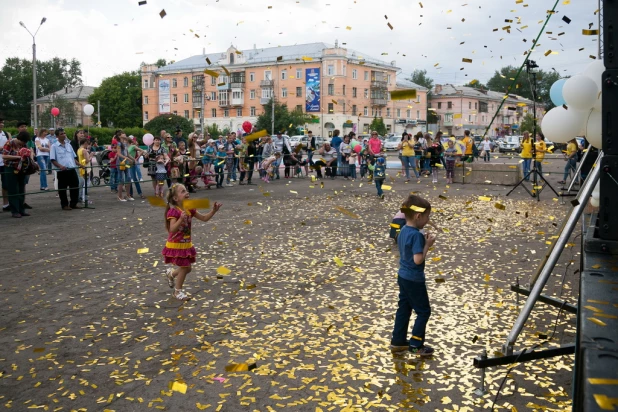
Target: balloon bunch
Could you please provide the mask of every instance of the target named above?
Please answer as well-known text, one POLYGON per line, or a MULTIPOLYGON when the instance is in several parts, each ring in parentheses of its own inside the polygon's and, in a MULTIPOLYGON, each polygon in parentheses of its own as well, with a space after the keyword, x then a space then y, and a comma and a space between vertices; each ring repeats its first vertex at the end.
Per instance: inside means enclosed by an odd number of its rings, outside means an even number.
POLYGON ((544 134, 549 140, 559 143, 565 143, 578 136, 584 136, 591 145, 597 148, 601 148, 602 144, 601 126, 602 122, 601 115, 601 78, 605 68, 602 61, 597 60, 591 63, 583 72, 568 79, 560 79, 553 84, 550 90, 550 98, 556 107, 547 112, 542 121, 542 129, 544 134))

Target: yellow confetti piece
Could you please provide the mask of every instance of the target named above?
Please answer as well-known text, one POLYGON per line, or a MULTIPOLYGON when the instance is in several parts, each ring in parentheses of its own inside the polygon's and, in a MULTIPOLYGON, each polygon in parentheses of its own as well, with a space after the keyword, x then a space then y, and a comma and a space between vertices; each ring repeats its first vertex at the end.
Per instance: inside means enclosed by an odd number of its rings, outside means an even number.
POLYGON ((340 206, 335 206, 335 210, 336 209, 342 213, 355 219, 360 219, 360 216, 340 206))
POLYGON ((254 133, 250 134, 247 136, 245 138, 248 143, 258 139, 267 135, 268 134, 266 130, 262 130, 254 133))
POLYGON ((249 225, 253 224, 252 223, 252 221, 250 220, 246 220, 245 219, 244 224, 249 225))
POLYGON ((217 273, 221 275, 227 275, 232 272, 231 271, 231 270, 223 266, 221 266, 217 268, 217 273))
POLYGON ((553 52, 551 50, 547 50, 544 54, 544 56, 547 56, 553 52))
POLYGON ((186 394, 187 389, 188 385, 180 382, 178 382, 175 381, 171 383, 170 389, 173 391, 178 392, 184 394, 186 394))
POLYGON ((230 72, 229 71, 225 66, 221 66, 221 67, 229 78, 230 75, 230 72))
POLYGON ((204 405, 198 402, 197 401, 196 406, 199 410, 204 410, 210 407, 212 405, 210 404, 206 404, 204 405))
POLYGON ((346 30, 352 30, 352 27, 350 26, 346 26, 346 30))
POLYGON ((309 61, 313 61, 313 58, 307 56, 303 56, 302 58, 301 56, 301 60, 305 61, 305 62, 309 61))
POLYGON ((45 348, 34 348, 33 351, 35 353, 44 352, 45 350, 45 348))
POLYGON ((237 364, 230 364, 225 366, 225 370, 228 372, 240 372, 249 371, 256 368, 257 367, 255 363, 251 364, 245 363, 241 363, 237 364))
POLYGON ((382 185, 382 189, 385 190, 389 191, 392 190, 392 187, 388 185, 382 185))
POLYGON ((473 60, 469 58, 462 58, 462 62, 467 63, 472 63, 473 60))
POLYGON ((218 73, 215 71, 209 69, 205 69, 207 70, 204 70, 204 73, 212 77, 217 78, 219 77, 219 73, 218 73))
POLYGON ((333 259, 333 260, 339 267, 343 267, 344 265, 344 264, 341 259, 335 256, 333 259))
POLYGON ((156 267, 158 265, 158 261, 155 261, 153 265, 153 267, 156 267))
POLYGON ((592 266, 591 267, 591 268, 596 269, 600 269, 602 266, 600 264, 596 264, 592 266))
POLYGON ((615 410, 615 406, 618 406, 618 398, 611 398, 606 395, 598 394, 593 394, 594 398, 598 405, 602 410, 614 411, 615 410))
POLYGON ((210 200, 206 198, 202 198, 204 199, 187 199, 183 201, 183 207, 185 210, 198 209, 206 209, 210 208, 210 200))
POLYGON ((506 206, 502 204, 498 203, 495 203, 495 206, 497 209, 504 210, 506 209, 506 206))
POLYGON ((488 202, 492 200, 491 197, 483 196, 479 196, 478 200, 483 201, 484 201, 488 202))
POLYGON ((587 319, 599 326, 605 327, 606 325, 606 323, 600 320, 593 317, 592 317, 587 318, 587 319))
POLYGON ((594 378, 588 378, 589 383, 593 385, 618 385, 618 379, 614 379, 594 378))
POLYGON ((583 29, 582 32, 582 34, 587 36, 592 35, 597 35, 599 34, 599 30, 589 30, 583 29))
POLYGON ((416 99, 417 97, 417 90, 415 89, 406 89, 404 90, 396 90, 391 92, 391 100, 403 100, 416 99))
POLYGON ((137 253, 140 254, 144 254, 149 252, 149 248, 140 248, 142 249, 137 249, 137 253))

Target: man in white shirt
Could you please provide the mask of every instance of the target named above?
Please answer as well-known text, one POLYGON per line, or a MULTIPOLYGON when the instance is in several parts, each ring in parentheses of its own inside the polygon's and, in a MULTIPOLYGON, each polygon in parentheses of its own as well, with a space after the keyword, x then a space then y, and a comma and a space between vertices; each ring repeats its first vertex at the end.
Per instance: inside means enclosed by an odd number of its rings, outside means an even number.
POLYGON ((323 146, 318 150, 318 154, 321 158, 315 162, 314 165, 318 179, 322 179, 321 167, 325 165, 325 172, 327 177, 330 176, 332 180, 335 178, 337 171, 337 151, 329 145, 331 143, 325 142, 323 146))
POLYGON ((58 141, 51 146, 50 159, 54 167, 58 169, 57 174, 59 195, 61 202, 61 206, 63 210, 81 209, 81 207, 77 205, 79 197, 79 180, 76 170, 75 153, 69 141, 63 128, 58 128, 55 132, 58 141), (70 194, 70 205, 67 198, 66 189, 69 188, 70 194))
POLYGON ((278 131, 275 139, 272 140, 275 146, 275 152, 280 152, 283 156, 277 159, 273 165, 275 169, 276 179, 280 179, 279 172, 279 167, 282 161, 285 156, 289 156, 292 152, 290 145, 288 140, 282 136, 282 132, 278 131))
MULTIPOLYGON (((0 182, 2 194, 3 203, 2 210, 4 212, 10 212, 10 206, 8 200, 8 193, 6 187, 4 171, 4 160, 0 154, 0 182)), ((4 120, 0 118, 0 152, 5 144, 11 139, 11 135, 3 130, 4 126, 4 120)))

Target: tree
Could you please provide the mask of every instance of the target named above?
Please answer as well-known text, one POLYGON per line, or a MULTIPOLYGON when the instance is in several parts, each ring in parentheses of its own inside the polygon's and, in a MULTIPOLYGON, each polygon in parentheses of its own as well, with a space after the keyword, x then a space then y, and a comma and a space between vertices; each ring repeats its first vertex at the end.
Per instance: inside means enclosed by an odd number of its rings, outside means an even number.
MULTIPOLYGON (((517 79, 514 86, 510 91, 509 88, 518 72, 519 68, 512 66, 505 66, 495 73, 487 83, 487 87, 491 90, 508 94, 514 94, 519 95, 533 101, 533 97, 530 85, 532 77, 528 78, 528 74, 523 70, 517 79)), ((548 110, 554 106, 550 99, 549 92, 551 87, 556 81, 560 79, 560 75, 554 71, 544 71, 540 70, 536 75, 537 83, 537 104, 541 104, 544 108, 548 110)))
POLYGON ((464 84, 463 87, 469 87, 479 89, 483 89, 487 90, 489 88, 484 84, 482 83, 477 80, 473 80, 468 83, 464 84))
POLYGON ((77 115, 74 104, 63 97, 59 96, 50 104, 42 105, 42 110, 38 113, 39 127, 51 127, 54 125, 68 127, 76 125, 77 115), (53 107, 58 108, 60 112, 59 117, 58 115, 54 121, 50 113, 53 107))
POLYGON ((410 78, 406 79, 407 80, 417 84, 426 88, 429 90, 428 95, 428 99, 433 89, 434 83, 433 79, 427 76, 427 70, 423 70, 415 69, 410 78))
MULTIPOLYGON (((101 121, 103 125, 118 127, 129 127, 140 126, 142 123, 142 100, 141 77, 137 71, 127 72, 104 79, 99 87, 90 95, 88 100, 90 104, 96 105, 96 101, 100 101, 101 121)), ((93 115, 93 120, 96 121, 96 116, 93 115)))
POLYGON ((272 111, 272 99, 268 103, 263 105, 264 111, 258 118, 256 124, 256 128, 259 130, 266 129, 270 134, 274 134, 278 131, 284 132, 285 131, 294 131, 297 126, 302 126, 310 120, 311 116, 298 110, 289 111, 286 104, 275 103, 275 131, 272 130, 272 123, 271 119, 272 111))
POLYGON ((178 127, 183 131, 183 136, 187 136, 194 131, 194 127, 190 120, 181 116, 170 114, 163 114, 154 118, 144 125, 144 127, 150 134, 158 135, 161 130, 165 130, 169 133, 173 135, 178 127))
MULTIPOLYGON (((6 58, 5 64, 0 71, 0 117, 10 120, 17 120, 26 121, 30 119, 31 111, 31 103, 33 99, 32 88, 32 61, 25 59, 14 58, 6 58)), ((77 59, 67 60, 56 57, 47 61, 37 61, 37 97, 41 97, 57 91, 66 87, 72 87, 82 84, 81 64, 77 59)))
POLYGON ((427 124, 436 124, 439 122, 439 118, 435 110, 428 110, 427 113, 427 124))
POLYGON ((163 58, 159 58, 155 63, 155 64, 157 67, 158 68, 166 66, 167 64, 166 60, 163 58))
MULTIPOLYGON (((526 114, 522 120, 520 127, 520 132, 522 133, 527 131, 528 132, 532 134, 534 130, 534 121, 533 116, 529 113, 527 114, 526 114)), ((541 132, 541 126, 539 122, 537 122, 536 129, 537 132, 541 132)))
POLYGON ((222 134, 224 134, 222 130, 220 130, 217 124, 215 123, 214 123, 210 125, 206 125, 206 130, 204 131, 208 134, 210 134, 211 138, 215 140, 219 138, 222 134))
POLYGON ((385 136, 387 133, 387 129, 382 117, 374 117, 369 127, 370 130, 375 131, 381 136, 385 136))

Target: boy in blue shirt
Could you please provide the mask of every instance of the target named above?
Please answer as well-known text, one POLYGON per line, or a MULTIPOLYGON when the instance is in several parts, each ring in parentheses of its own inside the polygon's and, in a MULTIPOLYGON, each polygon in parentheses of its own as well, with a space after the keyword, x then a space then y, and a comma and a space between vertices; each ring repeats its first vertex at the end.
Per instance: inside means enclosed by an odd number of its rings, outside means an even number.
POLYGON ((385 180, 386 174, 386 162, 384 157, 378 157, 374 165, 369 164, 369 170, 373 171, 374 180, 377 190, 377 196, 384 200, 384 195, 383 191, 382 186, 385 180))
POLYGON ((429 221, 431 206, 427 200, 411 194, 402 204, 401 211, 405 215, 406 225, 401 228, 397 241, 400 255, 400 267, 398 273, 399 297, 391 343, 391 351, 395 353, 407 350, 414 354, 422 356, 431 356, 435 350, 425 344, 425 332, 427 323, 431 314, 431 310, 425 280, 425 262, 429 249, 435 242, 435 235, 420 232, 429 221), (416 319, 413 326, 411 340, 406 340, 412 311, 416 312, 416 319))

